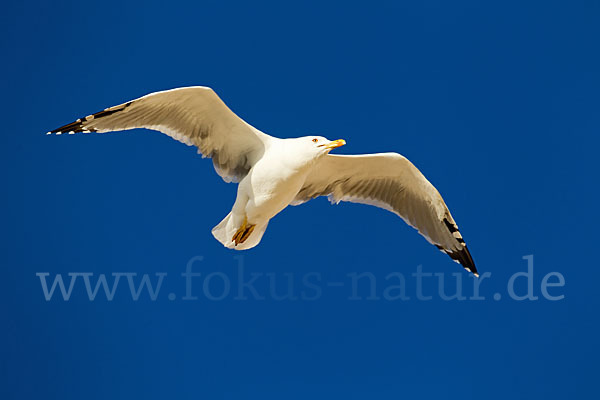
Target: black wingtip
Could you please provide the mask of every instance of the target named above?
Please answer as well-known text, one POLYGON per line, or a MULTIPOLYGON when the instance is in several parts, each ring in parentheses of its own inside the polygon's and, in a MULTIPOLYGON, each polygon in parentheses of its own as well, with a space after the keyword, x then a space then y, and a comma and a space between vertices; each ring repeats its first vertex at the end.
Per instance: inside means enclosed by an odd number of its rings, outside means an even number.
POLYGON ((84 117, 69 124, 60 127, 50 131, 46 134, 52 134, 73 133, 77 133, 82 132, 85 130, 89 130, 83 127, 83 122, 85 121, 84 117))
POLYGON ((472 273, 478 278, 479 274, 471 255, 466 245, 460 250, 455 252, 449 253, 450 257, 459 262, 464 268, 472 273))
POLYGON ((98 131, 94 128, 89 127, 89 123, 100 118, 106 117, 123 110, 127 109, 131 105, 133 101, 131 101, 117 106, 112 107, 88 116, 80 118, 75 121, 71 123, 50 131, 46 134, 55 134, 59 135, 63 133, 78 133, 82 132, 86 133, 98 131))
POLYGON ((447 250, 440 246, 437 246, 440 250, 447 254, 454 260, 459 263, 468 271, 472 273, 477 277, 479 276, 476 266, 462 236, 459 231, 458 227, 449 214, 442 220, 450 233, 458 243, 460 250, 447 250))
POLYGON ((479 277, 479 274, 469 251, 465 244, 462 249, 454 252, 444 249, 442 246, 436 245, 437 248, 450 257, 455 261, 461 264, 466 271, 473 273, 477 277, 479 277))

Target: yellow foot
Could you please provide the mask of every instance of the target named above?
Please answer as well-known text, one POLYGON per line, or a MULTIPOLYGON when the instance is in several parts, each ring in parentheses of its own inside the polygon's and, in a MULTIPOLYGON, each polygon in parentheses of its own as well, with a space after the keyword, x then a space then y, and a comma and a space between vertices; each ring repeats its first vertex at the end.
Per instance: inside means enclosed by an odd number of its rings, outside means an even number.
POLYGON ((232 240, 235 244, 235 246, 246 241, 253 231, 255 227, 255 225, 249 225, 247 222, 247 218, 245 217, 243 222, 241 226, 236 232, 232 238, 232 240))

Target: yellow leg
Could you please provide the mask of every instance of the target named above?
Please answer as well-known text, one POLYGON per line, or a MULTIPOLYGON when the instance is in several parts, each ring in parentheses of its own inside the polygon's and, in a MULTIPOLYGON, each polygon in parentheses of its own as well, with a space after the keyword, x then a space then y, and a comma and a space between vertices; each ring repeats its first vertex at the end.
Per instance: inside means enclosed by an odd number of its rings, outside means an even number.
POLYGON ((246 241, 253 231, 255 227, 255 225, 249 225, 246 230, 242 236, 239 240, 240 243, 242 243, 246 241))
POLYGON ((245 216, 243 223, 233 236, 232 239, 233 242, 235 242, 235 245, 239 244, 239 240, 242 236, 246 228, 247 223, 247 219, 245 216))
POLYGON ((247 217, 245 217, 243 223, 233 236, 232 239, 236 246, 241 243, 245 242, 249 236, 250 236, 253 231, 255 227, 255 225, 248 225, 247 221, 247 217))

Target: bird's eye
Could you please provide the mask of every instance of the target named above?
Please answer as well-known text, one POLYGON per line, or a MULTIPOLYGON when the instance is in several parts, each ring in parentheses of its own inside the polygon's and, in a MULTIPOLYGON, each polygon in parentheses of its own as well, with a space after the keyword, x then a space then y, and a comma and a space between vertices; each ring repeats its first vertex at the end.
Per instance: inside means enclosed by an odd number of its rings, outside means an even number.
POLYGON ((311 140, 313 141, 312 142, 316 143, 319 141, 317 140, 319 139, 315 138, 311 140))

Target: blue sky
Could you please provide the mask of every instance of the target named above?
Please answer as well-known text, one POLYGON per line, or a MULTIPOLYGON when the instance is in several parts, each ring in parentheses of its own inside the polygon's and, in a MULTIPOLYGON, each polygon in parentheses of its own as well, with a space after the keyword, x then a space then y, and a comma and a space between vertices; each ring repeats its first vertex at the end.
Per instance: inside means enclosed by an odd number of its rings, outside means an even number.
MULTIPOLYGON (((597 390, 598 324, 597 197, 597 153, 600 122, 599 3, 591 1, 413 2, 326 3, 320 2, 34 2, 6 4, 0 19, 3 130, 0 139, 3 217, 0 294, 3 323, 0 338, 0 397, 9 399, 202 398, 220 399, 261 398, 274 399, 397 397, 484 399, 591 397, 597 390), (481 273, 490 273, 479 288, 484 300, 471 300, 474 280, 394 215, 380 209, 352 204, 331 205, 323 198, 284 211, 272 221, 259 247, 243 253, 226 250, 209 232, 229 211, 237 188, 220 180, 209 161, 201 159, 194 150, 158 133, 140 130, 104 135, 47 137, 43 133, 79 117, 157 90, 194 85, 209 85, 244 120, 274 136, 291 137, 316 134, 348 141, 337 153, 399 152, 415 163, 443 195, 461 229, 481 273), (527 255, 533 255, 532 285, 537 301, 511 299, 507 289, 511 275, 527 270, 527 255), (57 274, 79 273, 68 302, 57 293, 47 302, 38 273, 46 273, 49 286, 57 274), (428 277, 420 288, 431 300, 418 300, 415 274, 419 267, 425 273, 440 274, 449 294, 458 278, 468 299, 446 301, 440 297, 438 276, 428 277), (115 273, 123 273, 112 302, 101 291, 92 302, 86 293, 84 275, 94 283, 102 273, 112 283, 115 273), (144 290, 136 302, 129 293, 128 280, 138 284, 145 273, 153 284, 164 278, 154 301, 144 290), (543 297, 540 282, 553 271, 564 277, 564 286, 550 288, 548 293, 565 297, 554 302, 543 297), (408 300, 389 300, 390 273, 405 276, 408 300), (186 299, 184 271, 190 260, 194 274, 192 300, 186 299), (256 275, 257 300, 247 286, 240 297, 237 289, 256 275), (297 299, 280 300, 272 293, 289 293, 288 278, 297 299), (352 278, 368 273, 353 293, 352 278)), ((527 291, 526 277, 516 278, 514 290, 521 295, 527 291)))

